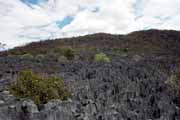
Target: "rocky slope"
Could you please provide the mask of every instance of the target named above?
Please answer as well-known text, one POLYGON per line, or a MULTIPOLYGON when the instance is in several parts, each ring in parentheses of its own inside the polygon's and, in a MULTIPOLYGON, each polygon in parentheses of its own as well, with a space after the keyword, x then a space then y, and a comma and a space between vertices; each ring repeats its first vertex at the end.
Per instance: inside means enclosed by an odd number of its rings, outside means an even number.
POLYGON ((180 120, 180 98, 176 91, 168 82, 170 78, 180 67, 180 60, 179 56, 180 52, 180 34, 176 31, 163 31, 151 30, 149 31, 134 32, 126 36, 116 35, 99 34, 76 38, 68 39, 64 40, 63 42, 59 40, 28 44, 28 46, 16 48, 10 51, 1 54, 0 61, 0 120, 79 120, 180 120), (36 72, 51 74, 55 74, 63 77, 66 85, 72 92, 72 98, 66 101, 53 100, 39 108, 30 100, 24 99, 19 99, 10 94, 6 89, 6 86, 16 79, 17 73, 24 69, 31 69, 36 72), (57 61, 56 56, 46 57, 40 60, 36 58, 23 58, 18 55, 12 56, 6 56, 9 52, 16 51, 27 51, 33 54, 35 48, 40 53, 40 49, 34 46, 42 45, 44 49, 50 50, 58 45, 59 46, 70 46, 76 48, 92 47, 96 43, 97 50, 92 52, 83 49, 79 54, 77 58, 65 63, 57 61), (81 58, 92 58, 87 55, 94 55, 100 51, 102 51, 112 58, 110 63, 98 62, 81 58), (129 52, 118 54, 111 48, 124 48, 122 47, 132 50, 129 52))

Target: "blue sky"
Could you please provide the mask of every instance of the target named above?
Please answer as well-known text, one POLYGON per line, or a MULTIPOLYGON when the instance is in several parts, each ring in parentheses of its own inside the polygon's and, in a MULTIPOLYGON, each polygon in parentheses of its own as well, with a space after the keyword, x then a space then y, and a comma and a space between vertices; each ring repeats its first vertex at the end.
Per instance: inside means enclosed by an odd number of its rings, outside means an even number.
POLYGON ((34 5, 38 5, 42 3, 49 1, 47 0, 19 0, 26 4, 31 6, 34 5))
POLYGON ((24 1, 24 3, 29 5, 30 4, 38 4, 42 1, 38 0, 21 0, 23 3, 24 1))
POLYGON ((67 17, 63 18, 63 20, 56 21, 56 25, 61 29, 65 26, 71 23, 73 20, 74 19, 73 16, 65 16, 67 17))
POLYGON ((155 28, 160 29, 169 29, 180 30, 180 0, 97 0, 34 0, 0 0, 0 27, 2 31, 0 33, 1 38, 0 42, 7 44, 7 48, 11 48, 15 46, 22 45, 30 42, 48 39, 52 39, 62 37, 68 37, 89 34, 100 32, 110 33, 117 34, 125 34, 133 31, 147 29, 155 28))

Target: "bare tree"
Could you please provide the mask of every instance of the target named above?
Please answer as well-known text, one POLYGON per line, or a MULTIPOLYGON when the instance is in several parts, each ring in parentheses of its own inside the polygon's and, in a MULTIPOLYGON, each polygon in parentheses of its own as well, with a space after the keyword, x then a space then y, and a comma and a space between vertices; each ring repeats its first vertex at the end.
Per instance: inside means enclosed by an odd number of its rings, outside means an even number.
POLYGON ((0 51, 5 50, 5 48, 6 44, 0 43, 0 51))

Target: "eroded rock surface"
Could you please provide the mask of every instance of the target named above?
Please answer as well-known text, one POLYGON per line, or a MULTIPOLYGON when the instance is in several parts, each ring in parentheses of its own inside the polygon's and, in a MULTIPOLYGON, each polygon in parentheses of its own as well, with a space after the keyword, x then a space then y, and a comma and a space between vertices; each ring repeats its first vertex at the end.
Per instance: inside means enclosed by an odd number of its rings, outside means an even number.
POLYGON ((29 100, 22 100, 18 99, 13 96, 7 91, 1 91, 0 96, 0 120, 180 120, 180 110, 178 106, 174 101, 175 96, 166 83, 168 76, 165 70, 161 68, 161 64, 157 62, 142 60, 137 61, 126 59, 115 59, 108 63, 100 63, 80 61, 73 62, 65 64, 57 64, 60 69, 57 74, 63 77, 67 86, 71 89, 72 93, 72 98, 67 101, 53 100, 46 104, 41 106, 38 110, 37 106, 31 101, 29 100))

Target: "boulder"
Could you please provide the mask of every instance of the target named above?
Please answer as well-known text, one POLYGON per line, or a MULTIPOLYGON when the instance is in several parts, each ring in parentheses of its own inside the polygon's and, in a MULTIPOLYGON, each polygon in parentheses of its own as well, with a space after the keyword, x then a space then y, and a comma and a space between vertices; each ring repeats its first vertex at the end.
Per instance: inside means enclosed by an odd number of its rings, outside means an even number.
POLYGON ((26 100, 22 102, 21 108, 24 113, 33 113, 31 114, 39 112, 36 104, 31 100, 26 100))

